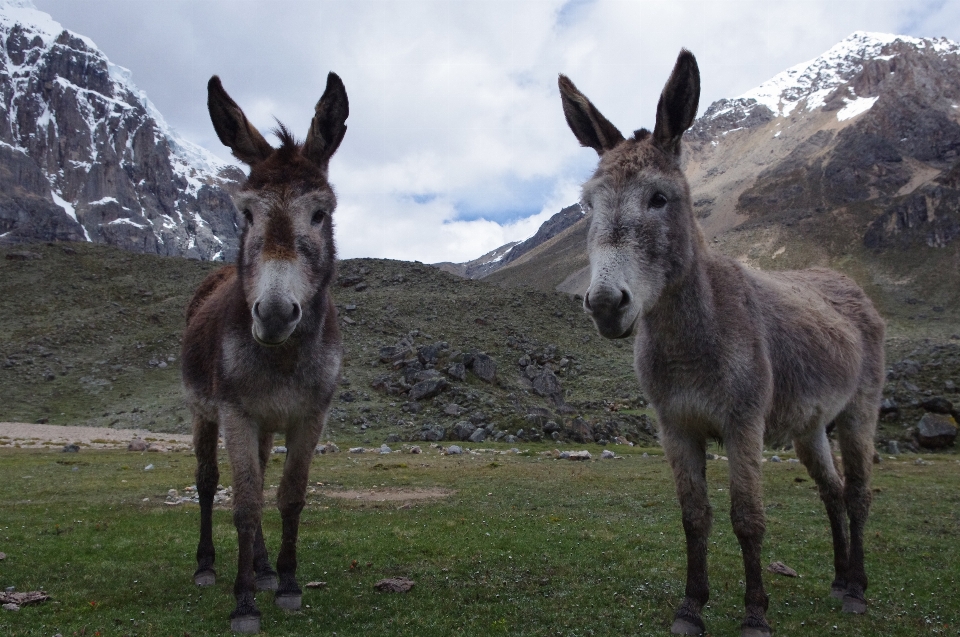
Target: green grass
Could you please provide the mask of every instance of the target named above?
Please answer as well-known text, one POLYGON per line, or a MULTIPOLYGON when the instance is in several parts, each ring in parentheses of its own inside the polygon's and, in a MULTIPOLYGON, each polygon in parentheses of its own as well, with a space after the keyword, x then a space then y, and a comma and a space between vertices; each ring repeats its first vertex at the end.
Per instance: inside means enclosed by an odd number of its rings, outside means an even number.
MULTIPOLYGON (((683 590, 684 547, 670 471, 658 451, 614 447, 623 460, 576 463, 538 455, 551 447, 533 445, 529 455, 476 455, 441 457, 432 449, 420 456, 329 455, 315 458, 300 540, 300 581, 323 580, 327 588, 305 591, 303 611, 288 614, 275 608, 268 593, 259 595, 264 635, 665 635, 683 590), (411 504, 350 501, 322 496, 321 489, 438 487, 455 490, 454 496, 411 504), (408 595, 377 593, 372 585, 382 577, 410 576, 417 584, 408 595)), ((77 455, 41 450, 2 450, 0 460, 5 488, 0 496, 1 585, 51 593, 52 601, 0 614, 1 635, 151 635, 169 637, 227 634, 237 545, 228 509, 214 512, 219 579, 215 588, 200 590, 191 585, 198 520, 197 505, 163 505, 167 490, 193 484, 192 455, 86 451, 77 455)), ((960 634, 960 541, 960 465, 954 456, 925 456, 932 464, 915 464, 916 455, 876 465, 874 502, 867 538, 870 610, 862 617, 845 616, 828 594, 832 574, 829 532, 823 508, 805 471, 795 463, 767 463, 763 472, 768 529, 763 562, 781 560, 802 574, 796 580, 765 574, 771 604, 768 616, 777 634, 903 635, 960 634)), ((705 616, 711 635, 737 634, 743 594, 741 556, 728 519, 727 465, 720 460, 708 462, 708 480, 716 518, 710 546, 711 601, 705 616)), ((264 517, 270 555, 276 556, 280 518, 270 502, 264 517)), ((266 484, 277 485, 282 460, 273 458, 266 484)), ((221 483, 230 484, 229 465, 223 462, 221 483)))

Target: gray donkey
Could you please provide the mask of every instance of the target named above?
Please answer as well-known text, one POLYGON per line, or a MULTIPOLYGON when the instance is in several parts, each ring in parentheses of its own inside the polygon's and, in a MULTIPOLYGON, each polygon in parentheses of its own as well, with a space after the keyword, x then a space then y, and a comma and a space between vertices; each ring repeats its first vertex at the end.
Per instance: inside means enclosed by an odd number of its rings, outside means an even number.
POLYGON ((844 612, 864 613, 866 609, 863 535, 871 498, 869 485, 876 420, 884 375, 884 323, 863 291, 847 277, 826 269, 771 273, 756 271, 709 249, 693 214, 688 184, 680 168, 681 137, 695 119, 700 93, 699 72, 694 55, 683 49, 659 99, 654 131, 638 130, 627 140, 564 75, 558 79, 566 121, 581 144, 600 154, 599 167, 582 189, 582 204, 593 215, 587 239, 592 279, 583 303, 604 338, 634 337, 635 367, 641 386, 658 413, 661 441, 675 478, 687 548, 687 587, 670 632, 695 635, 706 631, 701 612, 708 599, 707 541, 712 521, 705 474, 705 448, 709 439, 723 441, 729 458, 732 526, 741 546, 746 577, 744 637, 770 635, 765 615, 769 601, 762 582, 761 547, 766 524, 761 496, 762 445, 792 442, 800 459, 816 483, 830 519, 834 548, 832 596, 842 598, 844 612), (839 477, 826 433, 833 423, 842 455, 843 478, 839 477))
POLYGON ((255 589, 276 590, 275 603, 283 609, 300 609, 302 594, 295 577, 297 536, 311 460, 326 420, 341 363, 341 343, 336 310, 329 291, 335 274, 335 251, 331 216, 337 202, 327 178, 329 161, 344 137, 348 112, 347 93, 338 75, 330 73, 305 142, 299 145, 282 125, 277 132, 282 145, 275 150, 248 120, 214 75, 208 85, 208 108, 219 139, 250 167, 250 176, 234 200, 243 217, 238 263, 211 274, 198 288, 187 309, 187 325, 183 341, 183 381, 192 414, 201 518, 195 584, 206 587, 215 583, 211 509, 219 477, 217 465, 218 426, 223 430, 233 473, 234 521, 238 535, 238 570, 234 588, 236 607, 231 616, 231 628, 237 632, 259 632, 260 616, 254 601, 255 589), (270 566, 261 527, 264 475, 275 432, 285 432, 287 453, 277 497, 282 521, 282 539, 275 572, 270 566))

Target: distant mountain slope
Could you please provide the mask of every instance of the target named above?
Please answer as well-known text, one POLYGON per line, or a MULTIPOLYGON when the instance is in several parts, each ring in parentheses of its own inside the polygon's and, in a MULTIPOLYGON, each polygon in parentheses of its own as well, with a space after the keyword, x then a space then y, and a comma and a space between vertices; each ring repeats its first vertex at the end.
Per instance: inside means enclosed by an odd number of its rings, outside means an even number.
MULTIPOLYGON (((739 97, 712 103, 685 136, 684 167, 691 184, 695 212, 708 238, 722 250, 750 264, 768 268, 792 268, 820 264, 838 268, 856 277, 891 312, 917 311, 903 306, 907 299, 941 309, 960 307, 960 107, 960 45, 946 40, 857 32, 814 60, 793 67, 739 97)), ((564 246, 564 257, 545 248, 518 268, 507 266, 495 273, 499 283, 545 286, 560 278, 565 292, 582 292, 587 283, 583 242, 580 255, 564 246)))
POLYGON ((244 176, 238 168, 222 163, 206 151, 178 137, 143 93, 132 83, 129 71, 111 63, 90 39, 69 31, 25 0, 0 0, 0 171, 0 243, 14 243, 42 240, 83 240, 110 244, 136 251, 208 259, 233 259, 237 249, 236 212, 226 191, 244 176))

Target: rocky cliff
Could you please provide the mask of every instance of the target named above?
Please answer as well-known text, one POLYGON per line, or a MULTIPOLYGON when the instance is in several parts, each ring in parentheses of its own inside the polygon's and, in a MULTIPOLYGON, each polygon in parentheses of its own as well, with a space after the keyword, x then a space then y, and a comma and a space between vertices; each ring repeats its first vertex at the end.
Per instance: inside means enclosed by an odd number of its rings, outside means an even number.
POLYGON ((178 137, 143 93, 132 83, 129 71, 111 63, 90 39, 68 31, 24 0, 0 0, 0 237, 2 243, 58 240, 89 241, 114 245, 134 251, 212 260, 233 260, 237 250, 236 211, 227 193, 244 175, 238 168, 222 163, 206 151, 178 137))

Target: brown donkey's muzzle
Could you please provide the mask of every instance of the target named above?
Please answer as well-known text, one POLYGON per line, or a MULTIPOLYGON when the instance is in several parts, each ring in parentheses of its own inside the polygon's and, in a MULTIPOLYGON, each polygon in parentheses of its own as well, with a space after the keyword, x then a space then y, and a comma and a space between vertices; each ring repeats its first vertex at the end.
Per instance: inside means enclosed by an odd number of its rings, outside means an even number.
POLYGON ((629 290, 604 286, 598 286, 589 288, 584 297, 584 308, 591 316, 601 336, 612 339, 625 338, 632 334, 632 322, 625 324, 632 301, 632 297, 629 290))
POLYGON ((255 340, 262 345, 269 346, 281 345, 292 333, 300 321, 302 314, 301 306, 297 301, 290 298, 278 297, 264 297, 255 302, 252 309, 253 325, 252 329, 255 340))

